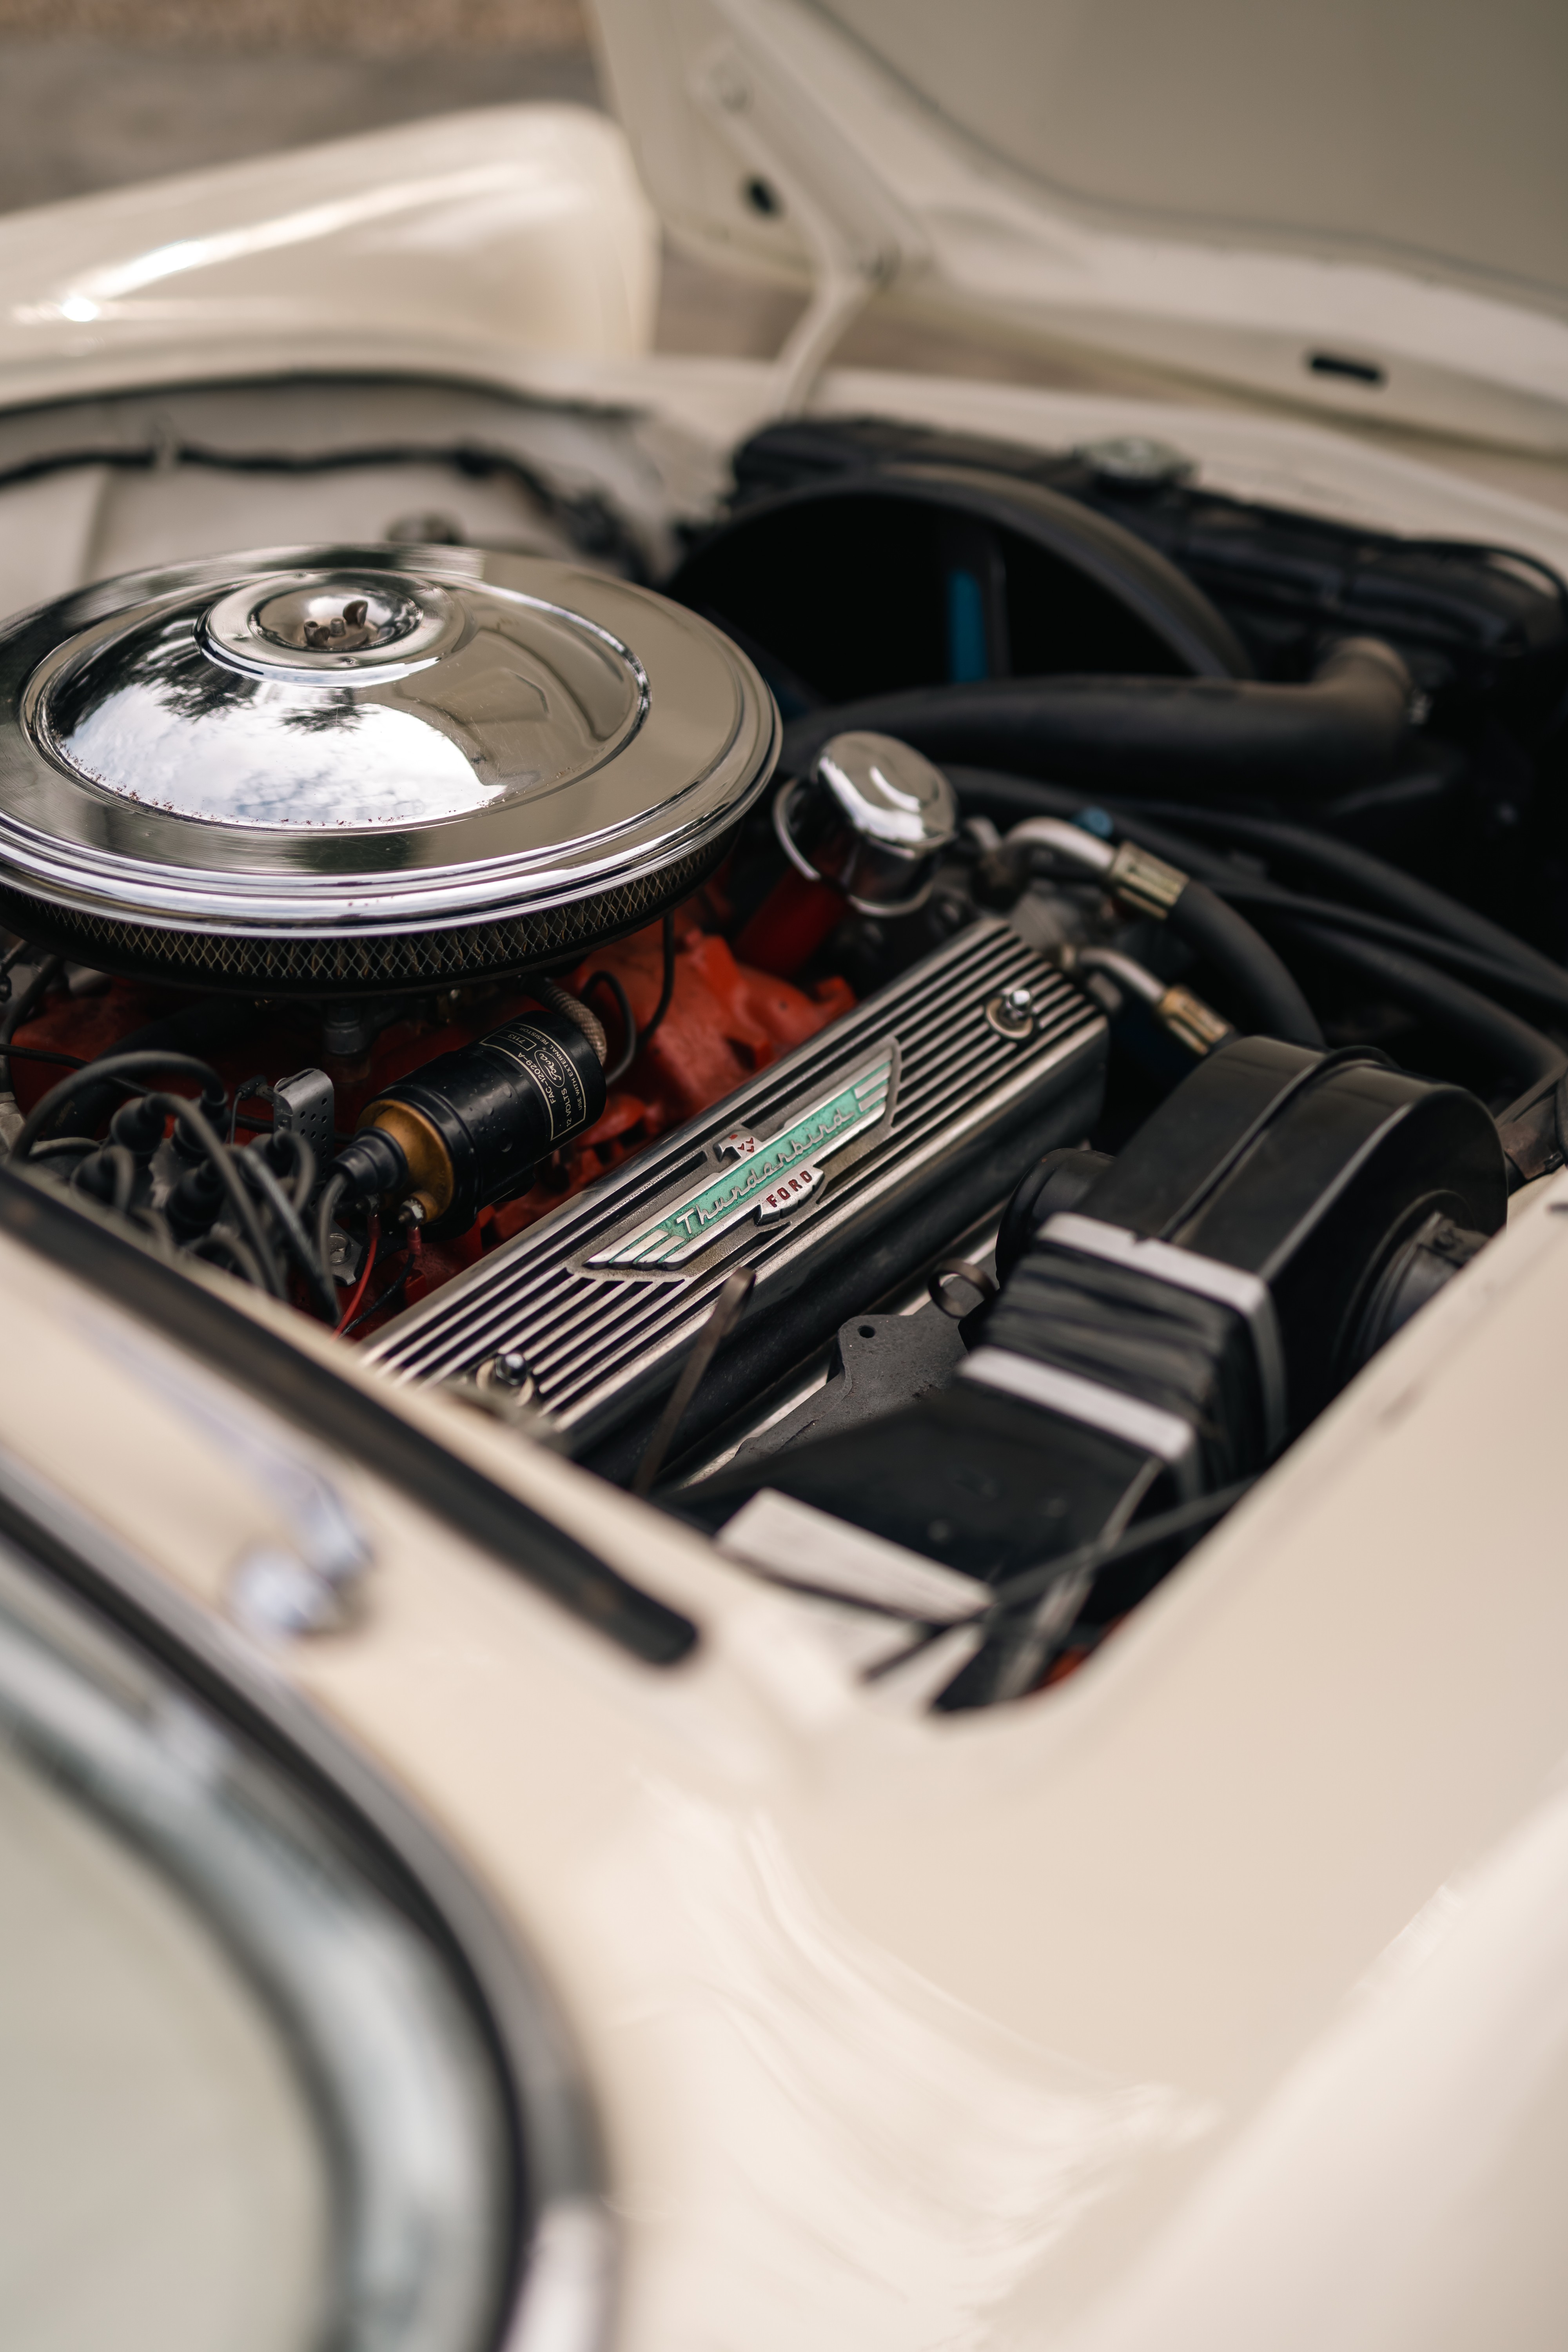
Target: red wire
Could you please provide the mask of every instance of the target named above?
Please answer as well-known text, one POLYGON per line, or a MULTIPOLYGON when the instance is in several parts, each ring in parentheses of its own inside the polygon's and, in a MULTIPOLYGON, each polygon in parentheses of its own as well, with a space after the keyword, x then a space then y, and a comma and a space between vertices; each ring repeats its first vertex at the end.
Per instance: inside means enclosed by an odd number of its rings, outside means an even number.
POLYGON ((375 1261, 380 1235, 379 1219, 373 1213, 368 1225, 368 1244, 364 1264, 353 1291, 336 1327, 337 1332, 342 1332, 356 1314, 365 1293, 375 1261))

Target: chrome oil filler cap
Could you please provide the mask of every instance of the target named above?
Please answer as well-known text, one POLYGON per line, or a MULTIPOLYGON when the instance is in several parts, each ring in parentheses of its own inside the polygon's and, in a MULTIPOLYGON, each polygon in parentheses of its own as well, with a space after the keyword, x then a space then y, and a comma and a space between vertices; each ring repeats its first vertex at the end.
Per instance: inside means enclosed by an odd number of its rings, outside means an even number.
POLYGON ((942 857, 957 835, 959 811, 953 789, 942 772, 911 745, 880 733, 860 730, 837 734, 822 748, 808 775, 784 786, 774 801, 774 830, 790 862, 805 878, 828 881, 843 892, 853 909, 865 915, 891 917, 916 910, 929 896, 942 857))
POLYGON ((716 862, 773 770, 779 725, 771 698, 743 655, 705 621, 647 590, 571 564, 454 548, 360 547, 269 551, 123 577, 22 617, 0 634, 0 917, 96 964, 203 984, 316 993, 441 985, 574 957, 673 906, 716 862))

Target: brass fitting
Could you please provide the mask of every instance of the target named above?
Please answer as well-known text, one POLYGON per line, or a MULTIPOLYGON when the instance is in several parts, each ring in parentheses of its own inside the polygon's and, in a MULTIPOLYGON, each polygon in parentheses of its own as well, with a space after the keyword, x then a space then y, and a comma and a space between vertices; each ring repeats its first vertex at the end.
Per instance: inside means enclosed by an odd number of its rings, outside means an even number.
POLYGON ((434 1125, 416 1108, 394 1098, 372 1102, 360 1117, 359 1129, 376 1128, 385 1131, 405 1153, 411 1180, 407 1195, 420 1204, 426 1223, 434 1221, 451 1204, 455 1187, 454 1170, 447 1146, 434 1125))
POLYGON ((1199 998, 1177 984, 1166 990, 1154 1009, 1163 1025, 1197 1057, 1202 1058, 1236 1034, 1231 1025, 1199 998))

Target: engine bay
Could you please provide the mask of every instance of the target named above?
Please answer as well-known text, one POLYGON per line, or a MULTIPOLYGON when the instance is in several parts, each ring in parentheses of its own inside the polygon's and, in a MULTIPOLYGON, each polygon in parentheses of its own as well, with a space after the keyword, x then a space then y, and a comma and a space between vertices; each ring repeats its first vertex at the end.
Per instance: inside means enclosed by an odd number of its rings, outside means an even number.
MULTIPOLYGON (((262 1293, 329 1328, 395 1381, 432 1383, 704 1529, 733 1560, 799 1592, 861 1671, 948 1710, 1025 1696, 1071 1672, 1506 1219, 1510 1193, 1562 1164, 1568 1138, 1568 595, 1538 559, 1481 545, 1415 541, 1213 493, 1174 448, 1126 438, 1054 454, 868 419, 795 419, 752 436, 717 512, 673 532, 623 492, 635 467, 467 457, 537 509, 524 536, 429 509, 250 553, 168 556, 35 606, 0 626, 0 920, 6 928, 0 1128, 13 1176, 59 1190, 144 1249, 262 1293)), ((105 460, 100 404, 3 450, 31 479, 105 460)), ((341 420, 316 471, 396 473, 391 446, 354 447, 341 420)), ((425 499, 438 451, 405 448, 425 499)), ((171 470, 224 467, 191 441, 171 470)))

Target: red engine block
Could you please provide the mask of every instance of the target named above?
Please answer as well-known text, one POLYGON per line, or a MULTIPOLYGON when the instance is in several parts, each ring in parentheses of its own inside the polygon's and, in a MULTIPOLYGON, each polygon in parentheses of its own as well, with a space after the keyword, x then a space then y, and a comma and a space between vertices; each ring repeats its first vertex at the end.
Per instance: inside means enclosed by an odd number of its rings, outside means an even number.
MULTIPOLYGON (((852 1008, 856 999, 842 978, 828 978, 808 994, 784 979, 739 961, 713 924, 719 912, 711 888, 677 912, 674 988, 664 1019, 610 1097, 600 1120, 554 1158, 527 1193, 482 1213, 469 1233, 444 1244, 430 1244, 406 1263, 393 1254, 377 1289, 386 1313, 414 1303, 626 1160, 658 1136, 698 1113, 852 1008)), ((304 1066, 323 1066, 333 1078, 339 1134, 353 1130, 364 1106, 391 1081, 494 1028, 535 999, 521 982, 452 992, 436 1020, 401 1019, 383 1030, 364 1057, 350 1063, 323 1056, 318 1025, 308 1010, 285 1003, 235 1008, 237 1042, 204 1051, 230 1089, 262 1076, 271 1083, 304 1066)), ((145 1025, 201 1000, 192 994, 118 979, 103 993, 79 998, 58 997, 16 1034, 16 1043, 91 1059, 114 1050, 145 1025)), ((639 1033, 655 1016, 663 980, 662 930, 658 923, 595 954, 566 978, 580 993, 597 971, 613 972, 623 987, 639 1033)), ((17 1101, 27 1110, 64 1075, 58 1067, 19 1058, 11 1066, 17 1101)), ((612 992, 600 988, 592 999, 611 1034, 612 1062, 623 1043, 612 992)), ((265 1128, 262 1104, 254 1102, 241 1126, 265 1128)), ((355 1328, 364 1337, 380 1318, 373 1314, 355 1328)))

